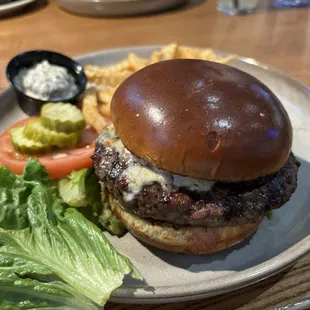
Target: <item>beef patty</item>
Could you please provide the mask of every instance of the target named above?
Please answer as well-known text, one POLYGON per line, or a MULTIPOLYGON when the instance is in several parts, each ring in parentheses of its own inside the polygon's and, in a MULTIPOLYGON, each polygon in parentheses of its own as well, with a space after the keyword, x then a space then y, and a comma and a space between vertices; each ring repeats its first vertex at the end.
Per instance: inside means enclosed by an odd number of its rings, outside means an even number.
POLYGON ((181 186, 177 190, 164 188, 158 181, 144 187, 130 199, 124 199, 130 185, 130 180, 126 179, 123 174, 129 163, 142 164, 126 149, 126 156, 118 149, 111 146, 110 140, 96 143, 96 149, 93 159, 93 165, 98 176, 105 184, 108 191, 129 211, 143 218, 159 220, 178 225, 206 226, 211 227, 234 226, 249 223, 254 223, 257 218, 264 215, 269 211, 280 207, 289 200, 296 188, 299 163, 293 154, 291 153, 287 162, 281 170, 271 175, 261 177, 252 181, 230 183, 216 182, 210 190, 197 192, 181 186))

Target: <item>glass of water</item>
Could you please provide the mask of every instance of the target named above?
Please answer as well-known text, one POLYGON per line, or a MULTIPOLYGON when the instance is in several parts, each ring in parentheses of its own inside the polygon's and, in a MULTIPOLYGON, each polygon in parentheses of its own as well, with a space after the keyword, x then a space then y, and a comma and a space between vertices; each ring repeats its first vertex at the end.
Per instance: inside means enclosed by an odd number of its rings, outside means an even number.
POLYGON ((257 8, 259 1, 260 0, 218 0, 217 5, 217 9, 223 13, 227 15, 247 14, 251 13, 257 8))
POLYGON ((272 0, 273 5, 279 7, 294 7, 305 6, 309 6, 310 4, 310 0, 272 0))

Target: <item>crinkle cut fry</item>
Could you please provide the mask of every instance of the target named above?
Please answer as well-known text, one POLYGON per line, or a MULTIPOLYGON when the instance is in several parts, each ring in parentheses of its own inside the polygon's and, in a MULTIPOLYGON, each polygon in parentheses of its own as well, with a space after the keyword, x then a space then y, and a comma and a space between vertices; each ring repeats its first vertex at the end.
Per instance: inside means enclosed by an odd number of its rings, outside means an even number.
POLYGON ((96 93, 96 89, 92 88, 91 88, 87 90, 85 95, 82 100, 82 111, 85 122, 93 128, 99 133, 110 123, 109 119, 101 115, 98 109, 98 105, 96 93))

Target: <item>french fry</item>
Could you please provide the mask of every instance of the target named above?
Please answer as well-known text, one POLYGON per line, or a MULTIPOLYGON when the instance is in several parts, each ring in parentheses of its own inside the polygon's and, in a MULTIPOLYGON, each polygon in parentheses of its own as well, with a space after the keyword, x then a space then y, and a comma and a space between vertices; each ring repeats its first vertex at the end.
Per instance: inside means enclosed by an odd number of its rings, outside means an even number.
POLYGON ((176 54, 178 45, 173 43, 165 46, 159 51, 155 51, 152 53, 150 62, 153 63, 166 60, 175 59, 176 54))
POLYGON ((97 90, 96 94, 98 103, 98 107, 99 111, 102 115, 106 117, 110 117, 110 106, 113 95, 117 87, 107 87, 101 90, 97 90))
POLYGON ((107 104, 98 102, 98 109, 100 114, 105 117, 110 117, 110 104, 107 104))
POLYGON ((106 88, 99 90, 98 89, 96 93, 98 102, 105 104, 110 104, 112 97, 114 93, 117 88, 118 87, 106 87, 106 88))
POLYGON ((87 77, 89 82, 93 82, 97 84, 101 84, 103 80, 105 83, 105 79, 109 79, 110 77, 115 75, 120 74, 123 72, 130 71, 130 65, 128 59, 125 59, 119 63, 112 65, 111 65, 104 67, 95 66, 91 65, 87 65, 84 67, 85 73, 87 77))
POLYGON ((96 93, 96 89, 95 88, 91 88, 86 91, 86 92, 82 100, 82 111, 85 122, 93 128, 99 133, 107 126, 110 122, 107 118, 101 115, 98 109, 98 105, 96 93))
POLYGON ((113 74, 103 74, 98 80, 97 84, 105 86, 116 87, 131 75, 135 72, 133 71, 126 70, 124 71, 118 71, 113 74))
POLYGON ((86 74, 98 73, 101 74, 113 74, 114 72, 125 71, 123 70, 128 70, 130 66, 128 59, 127 58, 118 63, 102 67, 98 66, 91 65, 87 65, 84 67, 86 74))
POLYGON ((128 57, 128 59, 131 69, 135 72, 143 68, 149 64, 149 60, 144 58, 139 57, 135 54, 134 53, 130 53, 128 57))
POLYGON ((178 58, 193 59, 198 59, 199 57, 199 50, 194 48, 191 48, 183 46, 178 46, 177 53, 178 58))

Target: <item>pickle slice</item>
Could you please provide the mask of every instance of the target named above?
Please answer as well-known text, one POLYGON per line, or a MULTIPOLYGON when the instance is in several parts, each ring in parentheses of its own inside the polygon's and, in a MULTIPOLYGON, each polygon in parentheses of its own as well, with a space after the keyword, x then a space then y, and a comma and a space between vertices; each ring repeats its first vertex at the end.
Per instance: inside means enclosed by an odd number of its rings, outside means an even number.
POLYGON ((80 131, 84 129, 86 124, 83 118, 82 112, 75 106, 71 104, 58 102, 60 103, 49 103, 44 105, 41 110, 41 120, 43 125, 51 130, 59 132, 70 133, 80 131))
POLYGON ((75 147, 78 143, 82 135, 82 131, 71 133, 62 133, 54 131, 49 129, 44 126, 39 118, 28 122, 25 128, 24 133, 27 138, 32 140, 53 146, 56 146, 60 148, 67 147, 75 147))
POLYGON ((23 154, 32 155, 46 153, 50 152, 53 148, 49 145, 45 144, 41 142, 31 140, 26 137, 24 132, 25 126, 19 126, 21 127, 16 127, 10 130, 11 141, 14 148, 17 152, 23 154))

